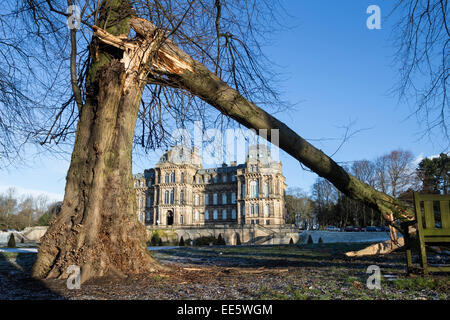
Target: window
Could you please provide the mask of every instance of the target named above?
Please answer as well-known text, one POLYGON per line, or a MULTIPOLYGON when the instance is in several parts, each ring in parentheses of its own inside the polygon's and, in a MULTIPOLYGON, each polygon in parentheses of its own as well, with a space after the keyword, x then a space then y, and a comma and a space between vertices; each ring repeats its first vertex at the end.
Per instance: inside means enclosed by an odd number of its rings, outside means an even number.
POLYGON ((256 224, 259 224, 259 220, 256 220, 256 224))
POLYGON ((254 180, 250 182, 250 196, 253 198, 257 198, 259 195, 258 181, 256 180, 254 180))
POLYGON ((210 180, 210 176, 206 176, 205 179, 205 183, 208 183, 209 185, 211 178, 210 180))
POLYGON ((210 201, 209 200, 209 194, 206 194, 205 197, 205 205, 208 205, 210 201))
POLYGON ((183 224, 184 220, 183 219, 183 215, 181 214, 179 219, 181 226, 183 224))
POLYGON ((196 205, 200 205, 200 196, 201 195, 197 194, 195 196, 195 203, 196 205))
POLYGON ((227 176, 228 175, 224 174, 222 176, 222 182, 225 183, 227 182, 227 176))
POLYGON ((197 178, 197 184, 201 184, 201 178, 199 175, 197 178))
POLYGON ((206 210, 204 216, 205 214, 205 220, 209 220, 209 212, 210 211, 206 210))
POLYGON ((144 202, 143 198, 140 198, 139 201, 139 208, 143 208, 143 202, 144 202))
POLYGON ((143 213, 140 213, 139 217, 139 221, 143 222, 143 213))
POLYGON ((151 204, 152 200, 151 196, 148 196, 146 200, 147 201, 146 205, 147 207, 151 207, 151 204))
POLYGON ((180 180, 181 183, 184 183, 184 173, 181 173, 180 180))
POLYGON ((222 211, 222 219, 225 220, 227 219, 227 211, 228 210, 224 209, 222 211))
POLYGON ((242 198, 245 198, 245 183, 243 183, 242 186, 242 198))
POLYGON ((233 173, 231 177, 233 183, 234 182, 236 181, 236 177, 233 173))
POLYGON ((265 185, 265 196, 266 198, 269 197, 269 185, 267 182, 265 185))
POLYGON ((233 204, 237 203, 236 202, 236 193, 232 193, 231 198, 232 205, 233 204))
POLYGON ((256 204, 255 207, 255 211, 257 216, 259 216, 259 204, 256 204))
POLYGON ((170 193, 170 204, 173 204, 174 202, 174 189, 172 189, 170 193))
POLYGON ((196 209, 195 215, 195 219, 196 221, 200 221, 200 212, 197 210, 196 209))
POLYGON ((252 221, 251 219, 251 223, 252 225, 255 224, 253 219, 252 221))
POLYGON ((165 183, 169 183, 169 175, 167 172, 165 175, 165 183))
POLYGON ((150 212, 147 212, 146 215, 146 220, 149 221, 151 220, 151 216, 150 212))
POLYGON ((175 172, 172 172, 171 175, 171 183, 175 183, 175 172))
POLYGON ((236 209, 232 209, 232 219, 236 219, 236 209))
POLYGON ((214 210, 213 215, 213 219, 216 220, 218 219, 218 210, 214 210))
POLYGON ((266 220, 266 225, 270 225, 270 220, 266 220))
POLYGON ((152 179, 149 179, 147 182, 147 186, 150 187, 152 186, 152 179))
POLYGON ((217 175, 215 176, 214 177, 214 183, 218 183, 218 175, 217 175))
POLYGON ((181 190, 180 195, 180 203, 183 204, 184 202, 184 190, 181 190))
POLYGON ((169 203, 169 192, 167 189, 164 193, 164 203, 167 204, 169 203))
POLYGON ((227 202, 227 196, 224 192, 224 194, 222 194, 222 204, 226 204, 227 202))
POLYGON ((250 214, 253 215, 255 214, 255 207, 253 203, 251 206, 251 209, 250 214))
POLYGON ((266 204, 265 209, 265 214, 266 216, 270 216, 270 205, 268 204, 266 204))
POLYGON ((241 207, 242 215, 244 218, 245 216, 245 206, 243 203, 241 207))
POLYGON ((142 188, 143 186, 144 188, 144 182, 142 180, 140 184, 142 188))
POLYGON ((218 204, 218 195, 217 194, 213 194, 213 204, 216 205, 218 204))

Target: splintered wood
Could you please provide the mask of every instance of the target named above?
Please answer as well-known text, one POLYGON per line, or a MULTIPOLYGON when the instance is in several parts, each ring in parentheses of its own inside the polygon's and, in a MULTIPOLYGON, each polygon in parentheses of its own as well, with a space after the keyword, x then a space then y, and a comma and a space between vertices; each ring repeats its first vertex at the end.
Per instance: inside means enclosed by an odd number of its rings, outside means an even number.
POLYGON ((124 64, 126 72, 126 77, 124 85, 124 91, 126 91, 133 81, 145 82, 149 73, 153 71, 162 74, 182 74, 187 70, 193 72, 192 65, 183 58, 189 58, 168 39, 165 34, 154 26, 151 22, 141 18, 132 18, 130 23, 132 28, 136 31, 138 38, 131 40, 125 35, 115 36, 94 25, 94 35, 102 42, 120 49, 124 52, 121 61, 124 64))

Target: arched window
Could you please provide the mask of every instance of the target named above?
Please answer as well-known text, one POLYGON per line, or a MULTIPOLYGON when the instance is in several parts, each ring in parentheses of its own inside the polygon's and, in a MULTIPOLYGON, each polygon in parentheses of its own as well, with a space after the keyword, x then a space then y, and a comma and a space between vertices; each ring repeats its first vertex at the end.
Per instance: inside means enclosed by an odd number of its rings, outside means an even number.
POLYGON ((175 183, 175 172, 172 172, 171 175, 171 183, 175 183))
POLYGON ((167 172, 165 175, 165 183, 169 183, 169 175, 167 172))
POLYGON ((228 210, 224 209, 222 211, 222 219, 225 220, 227 219, 227 211, 228 210))
POLYGON ((184 173, 181 173, 180 179, 181 183, 184 183, 184 173))
POLYGON ((170 193, 170 204, 173 204, 174 202, 174 189, 172 189, 170 193))
POLYGON ((184 202, 184 190, 182 189, 180 193, 180 204, 183 204, 184 202))
POLYGON ((269 197, 269 183, 265 183, 265 196, 266 198, 269 197))
POLYGON ((164 203, 167 204, 169 203, 169 192, 167 189, 164 193, 164 203))
POLYGON ((259 184, 258 180, 254 180, 250 183, 250 187, 251 197, 255 198, 259 197, 259 184))
POLYGON ((183 214, 181 214, 179 219, 181 226, 184 222, 183 217, 183 214))
POLYGON ((196 205, 200 205, 200 196, 201 195, 197 194, 195 196, 195 203, 196 205))

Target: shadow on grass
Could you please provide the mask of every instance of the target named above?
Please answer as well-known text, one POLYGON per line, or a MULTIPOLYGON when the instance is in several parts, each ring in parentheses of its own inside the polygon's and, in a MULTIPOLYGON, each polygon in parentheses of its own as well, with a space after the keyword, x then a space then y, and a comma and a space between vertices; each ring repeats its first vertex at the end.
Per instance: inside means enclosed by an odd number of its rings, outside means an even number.
POLYGON ((44 282, 31 277, 31 269, 36 259, 37 255, 32 253, 0 253, 0 300, 41 300, 56 299, 60 300, 65 298, 48 288, 44 282))
POLYGON ((173 259, 178 262, 180 258, 185 258, 187 263, 197 265, 210 265, 234 267, 261 267, 272 268, 289 267, 312 268, 329 268, 333 267, 360 270, 371 264, 376 264, 380 266, 389 265, 389 268, 403 270, 404 268, 402 256, 380 256, 349 258, 344 255, 344 252, 366 247, 368 243, 360 243, 358 244, 319 244, 296 246, 283 245, 277 246, 247 246, 197 247, 188 247, 164 251, 159 251, 165 256, 159 256, 160 258, 169 260, 173 259))

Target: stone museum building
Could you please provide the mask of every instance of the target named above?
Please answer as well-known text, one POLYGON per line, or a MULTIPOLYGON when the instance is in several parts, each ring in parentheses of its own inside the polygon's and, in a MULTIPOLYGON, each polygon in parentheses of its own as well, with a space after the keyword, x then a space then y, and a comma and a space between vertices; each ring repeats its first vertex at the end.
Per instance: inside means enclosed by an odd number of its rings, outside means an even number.
POLYGON ((154 168, 145 170, 143 174, 134 175, 134 185, 137 195, 137 213, 139 220, 147 226, 174 227, 205 227, 217 225, 252 226, 262 226, 269 228, 284 225, 285 207, 284 197, 286 185, 281 162, 272 160, 269 147, 262 145, 255 145, 250 147, 244 164, 230 163, 217 168, 203 168, 201 158, 196 149, 183 146, 177 146, 164 153, 154 168))

